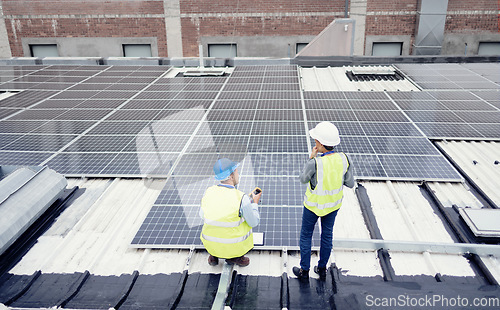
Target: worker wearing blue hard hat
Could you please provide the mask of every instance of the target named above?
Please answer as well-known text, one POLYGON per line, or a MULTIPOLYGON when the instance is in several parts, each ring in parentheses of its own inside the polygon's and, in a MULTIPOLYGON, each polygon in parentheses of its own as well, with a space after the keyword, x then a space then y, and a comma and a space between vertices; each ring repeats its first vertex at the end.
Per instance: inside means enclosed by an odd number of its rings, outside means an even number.
POLYGON ((339 131, 333 123, 327 122, 322 122, 308 132, 315 141, 315 145, 310 155, 310 159, 306 163, 300 175, 300 182, 308 184, 304 199, 304 204, 299 245, 301 254, 300 267, 293 267, 292 272, 301 280, 307 280, 309 276, 312 237, 315 225, 320 217, 321 227, 320 260, 314 269, 322 281, 326 279, 327 264, 332 250, 333 228, 337 213, 342 204, 344 185, 351 188, 355 185, 350 163, 345 153, 335 151, 335 147, 340 143, 339 131))
POLYGON ((224 258, 228 264, 236 264, 243 267, 249 265, 250 259, 244 255, 254 247, 252 228, 258 225, 260 221, 260 217, 258 209, 258 203, 262 193, 247 195, 236 188, 239 182, 238 163, 226 158, 221 158, 215 163, 213 168, 216 180, 220 181, 220 184, 209 187, 206 191, 201 202, 200 215, 203 219, 204 223, 200 237, 209 255, 208 261, 210 265, 214 266, 218 264, 219 258, 224 258))

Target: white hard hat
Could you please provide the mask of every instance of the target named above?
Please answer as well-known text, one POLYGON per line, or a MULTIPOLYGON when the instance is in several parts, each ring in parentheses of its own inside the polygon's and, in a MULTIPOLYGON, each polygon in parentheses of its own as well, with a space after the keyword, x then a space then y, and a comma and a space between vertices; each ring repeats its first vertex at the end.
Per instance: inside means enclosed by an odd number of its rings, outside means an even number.
POLYGON ((316 127, 310 130, 309 133, 312 138, 319 141, 322 145, 327 146, 335 146, 340 143, 340 139, 339 132, 337 128, 334 124, 330 122, 325 121, 316 125, 316 127))

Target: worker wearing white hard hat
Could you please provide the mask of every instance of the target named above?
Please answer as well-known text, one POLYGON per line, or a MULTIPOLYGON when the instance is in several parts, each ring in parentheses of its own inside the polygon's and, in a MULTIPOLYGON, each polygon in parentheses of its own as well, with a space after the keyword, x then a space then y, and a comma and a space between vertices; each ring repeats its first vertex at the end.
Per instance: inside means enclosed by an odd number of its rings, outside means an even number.
POLYGON ((346 155, 341 152, 336 152, 335 147, 340 144, 341 139, 337 127, 329 122, 322 122, 308 132, 316 144, 313 148, 309 159, 300 175, 300 182, 309 184, 305 194, 300 239, 299 243, 301 256, 300 267, 293 267, 293 272, 301 281, 309 278, 312 236, 317 219, 321 217, 321 231, 320 258, 317 266, 313 270, 319 274, 321 281, 326 279, 326 268, 332 248, 333 236, 333 227, 337 213, 342 204, 343 194, 343 186, 354 187, 354 180, 351 165, 346 155))
POLYGON ((252 198, 236 188, 239 182, 238 163, 226 158, 221 158, 215 163, 213 168, 216 180, 220 181, 220 184, 212 186, 207 189, 201 202, 200 215, 204 221, 204 223, 200 237, 209 255, 208 261, 211 266, 217 266, 219 258, 224 258, 228 264, 236 264, 242 267, 247 266, 250 262, 249 258, 244 256, 254 246, 252 228, 258 225, 260 221, 260 217, 258 209, 258 203, 262 194, 252 194, 252 198))

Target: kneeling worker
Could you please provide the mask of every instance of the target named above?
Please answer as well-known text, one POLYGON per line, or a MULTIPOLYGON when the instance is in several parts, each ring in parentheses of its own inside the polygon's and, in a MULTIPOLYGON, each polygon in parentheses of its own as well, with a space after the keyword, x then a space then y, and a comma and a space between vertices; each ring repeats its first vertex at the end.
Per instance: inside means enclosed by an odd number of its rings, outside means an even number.
POLYGON ((235 188, 239 181, 239 174, 237 168, 239 164, 226 158, 218 160, 215 164, 213 169, 215 174, 215 178, 220 181, 220 184, 212 186, 207 189, 201 202, 200 216, 203 218, 204 222, 200 238, 209 254, 208 263, 212 266, 218 265, 218 258, 224 258, 228 264, 236 264, 241 267, 248 266, 250 262, 250 258, 243 256, 254 247, 252 229, 259 224, 260 218, 257 202, 259 202, 262 192, 257 195, 251 194, 252 198, 235 188))
POLYGON ((311 242, 315 224, 320 217, 321 221, 321 230, 320 257, 315 272, 319 274, 321 280, 325 280, 327 265, 332 249, 332 235, 335 218, 342 203, 344 185, 351 188, 355 185, 351 167, 347 157, 344 153, 335 151, 334 147, 340 143, 338 128, 330 122, 322 122, 308 132, 315 141, 316 145, 313 149, 309 160, 305 165, 304 169, 300 175, 300 182, 309 184, 305 194, 300 239, 299 243, 301 256, 300 267, 293 267, 293 273, 301 280, 307 280, 309 276, 311 253, 311 242), (322 153, 319 157, 318 152, 322 153))

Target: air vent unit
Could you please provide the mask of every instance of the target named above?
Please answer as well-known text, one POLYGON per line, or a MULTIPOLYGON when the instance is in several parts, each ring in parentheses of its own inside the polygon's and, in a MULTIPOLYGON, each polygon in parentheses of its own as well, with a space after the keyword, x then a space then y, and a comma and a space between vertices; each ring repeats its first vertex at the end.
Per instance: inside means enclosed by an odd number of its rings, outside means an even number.
POLYGON ((346 75, 350 81, 360 82, 367 81, 397 81, 404 80, 404 76, 396 69, 392 67, 360 67, 358 68, 354 68, 351 70, 346 70, 346 75))
POLYGON ((189 77, 215 77, 213 78, 220 77, 229 76, 235 68, 231 67, 174 67, 165 74, 163 78, 189 77))
POLYGON ((186 71, 182 73, 180 73, 184 76, 192 76, 196 77, 209 76, 222 76, 226 73, 225 72, 224 70, 216 71, 198 70, 189 70, 191 71, 186 71))

